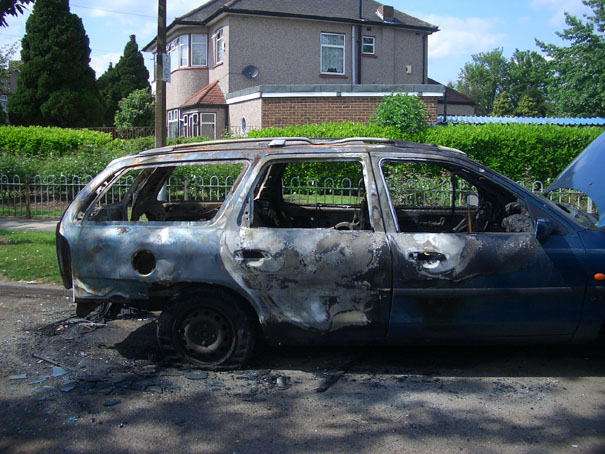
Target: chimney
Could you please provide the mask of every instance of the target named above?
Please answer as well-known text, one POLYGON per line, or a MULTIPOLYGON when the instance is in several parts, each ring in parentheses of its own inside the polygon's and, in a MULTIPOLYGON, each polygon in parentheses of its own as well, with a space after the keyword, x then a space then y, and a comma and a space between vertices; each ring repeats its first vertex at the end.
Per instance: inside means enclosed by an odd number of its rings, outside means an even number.
POLYGON ((393 21, 394 17, 394 10, 393 6, 381 5, 380 5, 376 13, 383 21, 393 21))

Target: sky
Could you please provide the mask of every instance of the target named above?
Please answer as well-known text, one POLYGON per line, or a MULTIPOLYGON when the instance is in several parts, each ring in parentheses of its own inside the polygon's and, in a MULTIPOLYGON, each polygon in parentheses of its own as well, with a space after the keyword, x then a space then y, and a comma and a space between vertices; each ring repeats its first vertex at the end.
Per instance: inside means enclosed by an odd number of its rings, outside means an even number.
MULTIPOLYGON (((516 50, 539 50, 535 43, 535 38, 548 43, 563 44, 555 33, 565 28, 564 11, 580 16, 591 11, 578 0, 521 0, 493 1, 460 0, 456 2, 449 0, 391 0, 383 2, 399 10, 437 26, 441 30, 429 36, 429 76, 444 84, 457 79, 460 70, 473 54, 490 51, 502 47, 507 58, 516 50)), ((157 31, 157 3, 152 0, 70 0, 71 11, 81 17, 90 40, 91 56, 91 66, 99 77, 107 68, 110 62, 117 63, 131 34, 135 35, 140 48, 151 42, 157 31)), ((17 43, 24 34, 27 14, 17 18, 7 17, 8 27, 0 28, 0 46, 17 43)), ((175 18, 184 14, 201 5, 206 0, 167 0, 168 25, 175 18)), ((144 52, 144 57, 151 74, 153 56, 144 52)))

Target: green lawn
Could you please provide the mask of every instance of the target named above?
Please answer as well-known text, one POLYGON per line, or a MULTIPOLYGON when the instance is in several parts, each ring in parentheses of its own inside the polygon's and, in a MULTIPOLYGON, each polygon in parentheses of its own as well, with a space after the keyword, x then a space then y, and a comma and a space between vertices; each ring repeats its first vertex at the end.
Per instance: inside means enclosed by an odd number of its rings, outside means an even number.
POLYGON ((17 281, 33 281, 60 284, 61 280, 57 262, 55 244, 55 232, 30 232, 6 230, 0 230, 0 275, 4 276, 17 281))

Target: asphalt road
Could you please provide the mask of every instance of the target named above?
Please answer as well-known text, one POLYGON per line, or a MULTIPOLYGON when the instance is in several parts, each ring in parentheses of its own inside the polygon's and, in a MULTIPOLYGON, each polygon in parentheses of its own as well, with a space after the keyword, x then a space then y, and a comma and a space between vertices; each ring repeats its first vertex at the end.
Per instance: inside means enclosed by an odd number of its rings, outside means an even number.
POLYGON ((248 370, 222 373, 210 373, 162 364, 154 337, 156 323, 153 314, 130 314, 101 326, 75 320, 69 294, 55 288, 0 284, 0 453, 164 453, 458 453, 605 453, 605 354, 598 347, 512 347, 502 348, 453 347, 431 348, 266 348, 259 353, 248 370))

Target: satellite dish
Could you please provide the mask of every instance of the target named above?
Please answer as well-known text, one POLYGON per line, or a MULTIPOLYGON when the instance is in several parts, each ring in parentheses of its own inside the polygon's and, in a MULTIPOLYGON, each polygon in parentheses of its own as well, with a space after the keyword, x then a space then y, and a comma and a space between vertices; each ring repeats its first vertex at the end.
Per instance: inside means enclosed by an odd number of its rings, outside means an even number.
POLYGON ((250 79, 253 79, 257 77, 259 73, 259 68, 253 65, 249 65, 243 69, 242 74, 246 77, 250 79))

